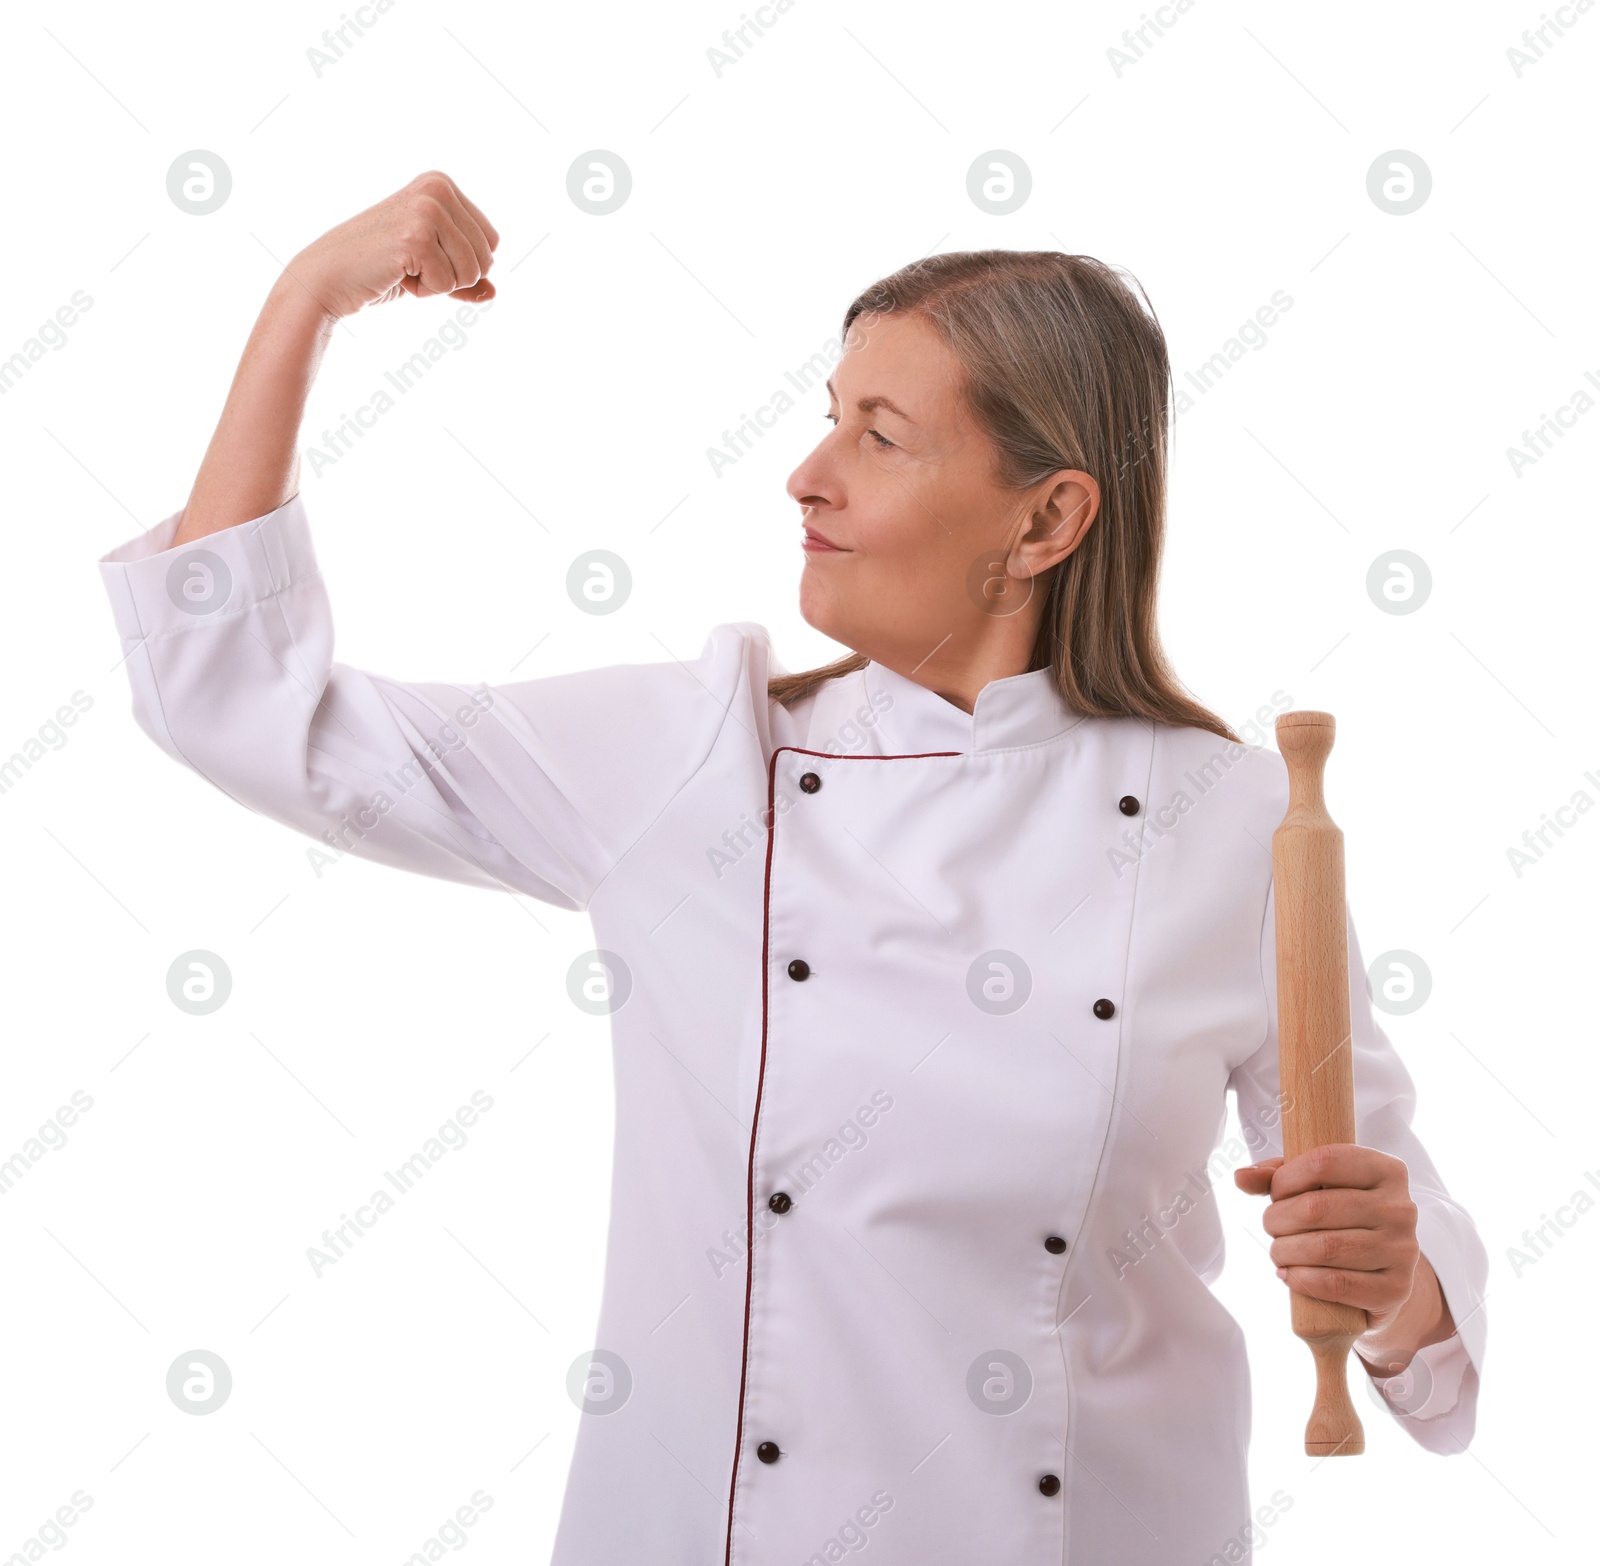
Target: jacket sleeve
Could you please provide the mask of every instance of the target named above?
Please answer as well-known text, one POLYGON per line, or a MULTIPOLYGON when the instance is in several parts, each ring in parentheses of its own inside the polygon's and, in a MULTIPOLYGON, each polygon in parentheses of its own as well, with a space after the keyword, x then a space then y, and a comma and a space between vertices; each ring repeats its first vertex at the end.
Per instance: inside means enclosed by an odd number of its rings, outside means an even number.
MULTIPOLYGON (((1488 1256, 1470 1216, 1452 1197, 1411 1125, 1417 1099, 1412 1079, 1374 1015, 1354 922, 1346 908, 1357 1142, 1402 1159, 1407 1166, 1411 1197, 1418 1207, 1418 1246, 1433 1268, 1457 1329, 1450 1339, 1422 1348, 1400 1376, 1373 1378, 1382 1401, 1409 1435, 1427 1450, 1447 1454, 1463 1451, 1472 1439, 1487 1325, 1483 1307, 1488 1275, 1488 1256)), ((1229 1084, 1236 1092, 1240 1119, 1255 1159, 1281 1155, 1274 899, 1269 888, 1261 939, 1261 967, 1267 1007, 1266 1039, 1255 1053, 1233 1070, 1229 1084)))
POLYGON ((708 756, 734 701, 749 697, 749 625, 717 626, 697 660, 615 666, 504 684, 403 683, 333 661, 334 623, 302 499, 298 494, 272 512, 174 548, 179 511, 97 561, 124 651, 136 722, 164 751, 242 804, 317 840, 307 855, 330 863, 345 852, 420 873, 580 909, 708 756))

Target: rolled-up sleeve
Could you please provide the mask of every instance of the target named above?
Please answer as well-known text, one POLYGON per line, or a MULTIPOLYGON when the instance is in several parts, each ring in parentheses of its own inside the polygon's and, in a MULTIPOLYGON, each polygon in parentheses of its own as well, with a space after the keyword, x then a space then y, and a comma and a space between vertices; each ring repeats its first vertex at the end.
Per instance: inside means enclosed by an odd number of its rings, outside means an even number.
MULTIPOLYGON (((1373 1379, 1388 1409, 1412 1438, 1428 1450, 1448 1454, 1464 1451, 1474 1433, 1477 1396, 1486 1343, 1487 1254, 1471 1217, 1449 1192, 1412 1125, 1417 1099, 1412 1079, 1374 1015, 1355 926, 1347 906, 1346 916, 1357 1143, 1401 1159, 1407 1165, 1410 1194, 1417 1207, 1417 1245, 1434 1270, 1456 1328, 1451 1337, 1420 1350, 1404 1373, 1373 1379)), ((1257 1159, 1281 1155, 1274 897, 1269 889, 1262 931, 1261 958, 1268 1022, 1266 1039, 1257 1051, 1235 1068, 1230 1078, 1242 1124, 1262 1128, 1251 1147, 1257 1159)))
POLYGON ((505 684, 404 683, 334 661, 334 620, 302 499, 298 495, 264 515, 174 547, 181 511, 106 553, 97 561, 124 651, 136 722, 164 751, 242 804, 317 840, 331 860, 346 852, 396 867, 580 910, 710 754, 733 703, 748 698, 747 625, 717 626, 697 660, 618 665, 505 684))

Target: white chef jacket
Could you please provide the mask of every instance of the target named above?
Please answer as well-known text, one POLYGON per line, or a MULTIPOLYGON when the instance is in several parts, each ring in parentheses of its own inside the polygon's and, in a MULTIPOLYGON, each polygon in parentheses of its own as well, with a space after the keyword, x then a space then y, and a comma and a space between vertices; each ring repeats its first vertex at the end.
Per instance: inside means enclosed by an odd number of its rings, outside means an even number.
MULTIPOLYGON (((695 660, 612 666, 497 685, 401 683, 333 661, 334 624, 300 496, 265 515, 173 550, 178 512, 98 562, 125 650, 136 721, 164 750, 252 809, 374 861, 589 912, 598 951, 585 995, 610 1007, 617 1093, 613 1198, 595 1361, 553 1555, 554 1566, 786 1566, 839 1560, 870 1543, 876 1566, 1006 1561, 1007 1566, 1169 1566, 1245 1558, 1250 1383, 1242 1331, 1210 1290, 1224 1257, 1213 1179, 1280 1150, 1271 839, 1288 801, 1282 758, 1196 729, 1073 712, 1045 669, 990 681, 969 713, 875 661, 785 709, 766 697, 773 654, 760 624, 717 624, 695 660), (1251 1147, 1217 1156, 1230 1088, 1251 1147)), ((1485 1339, 1486 1251, 1413 1133, 1412 1081, 1373 1016, 1353 924, 1348 934, 1358 1141, 1406 1160, 1420 1236, 1460 1331, 1419 1354, 1394 1417, 1424 1447, 1451 1453, 1470 1440, 1485 1339)))

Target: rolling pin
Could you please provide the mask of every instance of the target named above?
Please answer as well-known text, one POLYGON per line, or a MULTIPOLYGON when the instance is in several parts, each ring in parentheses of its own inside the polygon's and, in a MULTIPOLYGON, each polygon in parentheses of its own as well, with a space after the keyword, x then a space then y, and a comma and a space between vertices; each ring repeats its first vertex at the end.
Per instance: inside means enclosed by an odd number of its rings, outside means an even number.
MULTIPOLYGON (((1355 1142, 1355 1127, 1343 835, 1327 811, 1323 791, 1323 769, 1334 742, 1335 720, 1328 712, 1301 710, 1282 713, 1276 721, 1276 739, 1288 771, 1290 791, 1287 812, 1272 838, 1280 1078, 1283 1100, 1283 1154, 1286 1162, 1321 1144, 1355 1142)), ((1346 1383, 1349 1348, 1368 1327, 1367 1313, 1357 1306, 1291 1293, 1292 1328, 1313 1352, 1317 1375, 1315 1404, 1304 1434, 1307 1455, 1357 1455, 1364 1451, 1364 1434, 1346 1383)))

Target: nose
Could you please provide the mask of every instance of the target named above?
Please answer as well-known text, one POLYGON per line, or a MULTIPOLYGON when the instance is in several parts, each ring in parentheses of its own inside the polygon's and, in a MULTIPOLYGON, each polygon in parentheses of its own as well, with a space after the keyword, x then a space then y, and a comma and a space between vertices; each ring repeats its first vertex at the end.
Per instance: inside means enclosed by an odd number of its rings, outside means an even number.
POLYGON ((825 454, 826 436, 791 474, 786 484, 786 491, 792 499, 803 507, 824 507, 837 503, 837 485, 829 472, 825 454))

